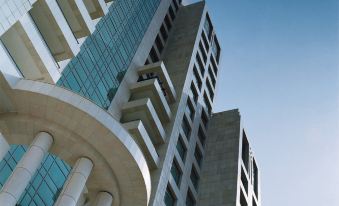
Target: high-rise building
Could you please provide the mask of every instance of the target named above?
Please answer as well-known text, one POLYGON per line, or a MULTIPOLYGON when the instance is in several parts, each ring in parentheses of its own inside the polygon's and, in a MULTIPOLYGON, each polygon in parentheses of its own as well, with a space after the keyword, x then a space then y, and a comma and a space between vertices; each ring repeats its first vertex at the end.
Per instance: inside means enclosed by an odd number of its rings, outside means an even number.
POLYGON ((198 206, 222 206, 226 205, 243 206, 257 206, 261 205, 260 186, 260 173, 253 152, 251 148, 238 110, 237 109, 213 114, 210 120, 207 135, 205 152, 200 185, 198 206))
MULTIPOLYGON (((215 31, 204 2, 183 6, 181 0, 6 0, 0 2, 0 186, 0 206, 20 206, 66 206, 95 205, 99 206, 174 205, 206 205, 230 195, 230 202, 243 206, 260 206, 259 173, 249 149, 247 159, 227 161, 230 157, 221 155, 219 163, 213 160, 213 151, 227 150, 237 145, 244 136, 228 136, 232 129, 213 119, 218 119, 219 115, 212 116, 212 107, 219 68, 221 51, 215 31), (225 175, 225 185, 218 185, 219 193, 211 196, 214 200, 207 200, 214 182, 209 175, 219 175, 218 165, 226 168, 231 167, 225 175), (243 194, 239 188, 244 187, 242 168, 248 181, 248 190, 243 194), (215 145, 215 135, 225 142, 221 145, 215 145), (233 192, 226 193, 223 186, 235 188, 233 192), (256 197, 254 205, 250 199, 256 197), (233 174, 235 179, 228 181, 233 174), (235 168, 236 163, 243 166, 235 168)), ((221 116, 220 121, 228 121, 228 117, 221 116)))

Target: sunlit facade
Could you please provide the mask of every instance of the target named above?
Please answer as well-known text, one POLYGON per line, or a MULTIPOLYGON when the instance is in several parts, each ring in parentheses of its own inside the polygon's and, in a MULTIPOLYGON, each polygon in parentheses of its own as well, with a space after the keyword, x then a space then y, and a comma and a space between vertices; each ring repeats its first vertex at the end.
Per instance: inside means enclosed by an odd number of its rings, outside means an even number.
MULTIPOLYGON (((215 96, 221 56, 221 47, 204 1, 184 6, 180 0, 6 0, 0 3, 0 199, 0 206, 75 206, 144 205, 161 206, 199 205, 205 186, 200 181, 204 179, 205 161, 208 157, 209 132, 213 101, 215 96)), ((245 206, 236 193, 237 206, 245 206)), ((246 206, 259 206, 260 201, 255 205, 250 202, 246 206)))

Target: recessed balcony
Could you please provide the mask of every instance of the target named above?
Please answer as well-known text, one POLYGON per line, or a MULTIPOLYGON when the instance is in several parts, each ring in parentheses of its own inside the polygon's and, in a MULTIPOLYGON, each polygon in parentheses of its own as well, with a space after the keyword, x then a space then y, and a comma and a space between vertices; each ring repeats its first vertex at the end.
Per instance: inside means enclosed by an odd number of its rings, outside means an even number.
MULTIPOLYGON (((26 14, 8 30, 1 36, 2 48, 2 54, 8 57, 3 59, 2 66, 9 65, 16 68, 21 73, 24 78, 32 80, 37 80, 46 82, 50 83, 54 83, 58 80, 60 76, 60 72, 58 70, 58 65, 44 41, 37 30, 32 20, 28 14, 26 14), (12 61, 5 63, 6 58, 12 61)), ((10 67, 6 66, 8 70, 10 67)))
POLYGON ((52 1, 37 1, 29 12, 39 32, 43 38, 51 52, 57 62, 69 59, 75 56, 79 52, 80 48, 75 37, 66 20, 63 14, 56 1, 50 0, 52 1))
POLYGON ((159 84, 157 79, 151 79, 147 80, 138 82, 131 87, 130 90, 132 95, 130 100, 135 100, 145 98, 150 98, 152 102, 152 103, 155 108, 160 119, 163 123, 165 123, 169 121, 171 117, 171 113, 170 108, 168 104, 164 95, 164 93, 160 85, 159 84))
POLYGON ((152 140, 153 144, 157 145, 160 144, 164 143, 165 136, 165 132, 160 120, 150 98, 143 98, 145 99, 134 100, 127 103, 123 106, 122 111, 122 117, 121 122, 125 123, 133 121, 140 120, 142 121, 146 129, 152 140))
POLYGON ((173 103, 176 99, 176 93, 173 85, 166 68, 163 62, 159 62, 147 65, 146 65, 142 67, 138 70, 139 80, 145 80, 149 79, 154 78, 158 79, 166 97, 169 102, 169 103, 173 103))
POLYGON ((89 35, 94 31, 95 27, 83 1, 73 0, 57 0, 57 2, 70 27, 73 33, 77 39, 88 36, 89 35))
POLYGON ((107 11, 107 8, 105 4, 104 0, 83 0, 84 3, 89 14, 92 19, 93 20, 101 17, 104 16, 107 11))

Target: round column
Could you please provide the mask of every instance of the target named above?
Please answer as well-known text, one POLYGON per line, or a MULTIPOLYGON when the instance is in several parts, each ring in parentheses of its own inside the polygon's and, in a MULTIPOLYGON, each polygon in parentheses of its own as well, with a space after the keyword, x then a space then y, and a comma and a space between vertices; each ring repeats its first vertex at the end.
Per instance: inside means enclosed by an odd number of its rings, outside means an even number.
POLYGON ((94 206, 111 206, 113 201, 113 198, 111 194, 107 192, 99 192, 96 198, 96 200, 94 206))
POLYGON ((20 197, 29 183, 34 174, 41 164, 44 157, 53 143, 53 139, 51 135, 45 132, 40 132, 35 138, 27 151, 18 163, 16 167, 4 185, 0 193, 0 202, 2 206, 15 206, 20 197))
POLYGON ((80 198, 83 190, 85 187, 86 182, 90 174, 93 167, 93 164, 91 160, 87 158, 83 157, 78 160, 70 173, 61 193, 60 194, 55 204, 55 206, 76 206, 76 205, 80 198))
POLYGON ((3 135, 2 135, 0 131, 0 161, 4 158, 8 151, 9 151, 10 147, 3 135))

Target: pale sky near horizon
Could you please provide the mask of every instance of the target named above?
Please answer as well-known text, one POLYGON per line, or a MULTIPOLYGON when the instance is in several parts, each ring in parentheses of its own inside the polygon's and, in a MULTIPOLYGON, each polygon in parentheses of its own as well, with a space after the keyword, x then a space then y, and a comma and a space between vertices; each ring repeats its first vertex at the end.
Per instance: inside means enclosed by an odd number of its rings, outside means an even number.
POLYGON ((222 59, 214 108, 215 112, 236 108, 240 110, 245 127, 261 171, 263 206, 339 206, 339 47, 339 0, 207 0, 207 5, 222 48, 222 59))

